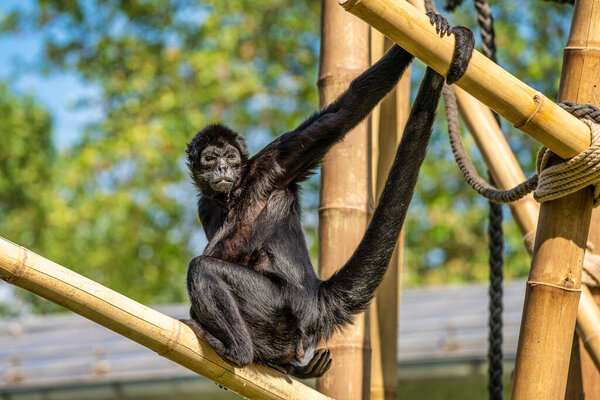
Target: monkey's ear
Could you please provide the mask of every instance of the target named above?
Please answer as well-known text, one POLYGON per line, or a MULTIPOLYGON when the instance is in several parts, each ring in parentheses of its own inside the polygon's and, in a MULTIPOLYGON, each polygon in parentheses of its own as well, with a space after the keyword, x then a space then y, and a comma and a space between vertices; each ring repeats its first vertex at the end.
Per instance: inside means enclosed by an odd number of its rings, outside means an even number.
POLYGON ((189 154, 190 153, 190 149, 189 146, 185 149, 185 153, 189 154))
POLYGON ((249 152, 248 152, 246 140, 242 137, 238 135, 236 135, 236 139, 235 140, 237 145, 240 150, 240 151, 245 158, 249 158, 249 152))

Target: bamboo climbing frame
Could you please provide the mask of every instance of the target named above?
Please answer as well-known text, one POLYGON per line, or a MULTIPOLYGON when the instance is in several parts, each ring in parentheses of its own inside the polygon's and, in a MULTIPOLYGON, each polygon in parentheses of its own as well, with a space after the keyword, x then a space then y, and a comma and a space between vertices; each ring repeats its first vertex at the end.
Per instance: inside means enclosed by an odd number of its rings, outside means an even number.
POLYGON ((328 399, 328 397, 278 372, 262 366, 252 365, 245 368, 235 368, 226 363, 206 344, 198 338, 187 325, 143 305, 11 242, 0 237, 0 279, 39 295, 114 331, 203 376, 245 397, 253 399, 328 399))
MULTIPOLYGON (((581 288, 581 267, 591 214, 591 190, 585 190, 541 205, 531 271, 527 288, 511 397, 515 399, 561 398, 565 392, 572 340, 581 288)), ((571 157, 586 149, 590 143, 589 129, 542 94, 532 89, 474 50, 473 56, 464 76, 456 84, 493 109, 517 127, 564 158, 571 157)), ((340 4, 348 11, 362 19, 398 43, 440 73, 445 74, 448 69, 454 47, 454 36, 440 39, 428 18, 403 0, 341 0, 340 4)), ((560 84, 564 99, 565 84, 560 84)), ((569 80, 569 75, 563 75, 563 80, 569 80)))
MULTIPOLYGON (((455 87, 458 104, 461 115, 496 183, 500 189, 509 189, 524 181, 525 177, 520 167, 490 110, 463 90, 455 87)), ((588 288, 583 288, 579 304, 577 316, 577 331, 582 338, 589 338, 584 344, 596 366, 600 370, 600 312, 588 288)), ((521 200, 509 204, 512 214, 523 235, 535 231, 538 221, 539 205, 530 194, 521 200)))

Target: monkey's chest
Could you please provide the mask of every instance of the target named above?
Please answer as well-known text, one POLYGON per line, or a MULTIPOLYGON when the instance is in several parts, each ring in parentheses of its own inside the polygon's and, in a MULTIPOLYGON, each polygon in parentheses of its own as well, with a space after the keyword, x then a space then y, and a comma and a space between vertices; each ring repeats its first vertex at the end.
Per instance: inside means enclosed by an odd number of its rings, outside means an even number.
POLYGON ((252 202, 242 209, 237 209, 233 217, 229 216, 219 231, 213 238, 207 247, 205 254, 230 262, 245 265, 256 265, 257 267, 264 266, 268 260, 266 252, 260 249, 259 242, 255 240, 255 237, 260 234, 263 223, 258 218, 265 207, 267 199, 252 202))

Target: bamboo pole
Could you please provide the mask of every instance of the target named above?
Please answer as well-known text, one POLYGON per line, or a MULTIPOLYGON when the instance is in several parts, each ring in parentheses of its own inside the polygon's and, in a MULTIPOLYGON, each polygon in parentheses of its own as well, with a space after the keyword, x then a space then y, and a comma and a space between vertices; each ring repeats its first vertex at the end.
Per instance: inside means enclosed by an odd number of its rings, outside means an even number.
MULTIPOLYGON (((579 362, 577 365, 581 372, 581 381, 577 384, 582 387, 582 391, 588 396, 584 399, 593 400, 600 399, 600 374, 599 370, 600 366, 600 312, 598 308, 598 293, 595 287, 596 293, 593 295, 588 287, 584 286, 582 292, 582 300, 579 305, 576 329, 577 337, 579 338, 577 348, 581 354, 579 362), (584 303, 583 301, 584 297, 589 297, 591 301, 584 303), (581 348, 585 348, 586 351, 582 351, 581 348)), ((569 400, 582 397, 564 397, 569 400)), ((571 364, 577 361, 572 359, 571 364)))
MULTIPOLYGON (((370 310, 371 342, 372 349, 370 398, 373 400, 384 399, 390 400, 397 399, 397 343, 399 310, 402 276, 403 230, 391 259, 390 265, 370 310)), ((384 186, 409 114, 410 90, 410 66, 404 73, 396 88, 385 97, 372 115, 372 148, 373 192, 376 196, 377 203, 384 186)), ((394 42, 375 30, 371 30, 371 62, 375 63, 394 42)))
MULTIPOLYGON (((454 87, 461 115, 481 152, 483 158, 499 188, 508 189, 523 181, 524 175, 489 109, 460 88, 454 87)), ((582 338, 589 338, 582 342, 581 346, 585 346, 587 352, 580 352, 578 348, 572 355, 571 367, 581 358, 586 393, 600 393, 595 387, 598 383, 595 378, 600 367, 600 312, 588 288, 584 286, 578 309, 576 330, 582 338)), ((523 235, 536 229, 539 206, 530 194, 523 199, 517 202, 509 204, 513 216, 523 235)), ((569 381, 566 398, 572 399, 577 397, 582 391, 569 381)), ((570 374, 575 374, 574 380, 582 377, 581 372, 572 368, 570 374)))
MULTIPOLYGON (((519 339, 511 398, 516 399, 564 397, 565 393, 569 366, 568 360, 571 352, 573 331, 580 294, 582 264, 590 223, 592 207, 592 194, 589 187, 574 194, 541 205, 532 264, 526 295, 519 339)), ((566 97, 586 82, 581 81, 582 76, 574 75, 568 68, 562 70, 559 94, 559 101, 572 100, 566 97)), ((587 27, 599 21, 600 9, 582 16, 580 21, 572 26, 572 34, 581 30, 579 23, 584 22, 587 27)), ((563 65, 569 65, 572 52, 566 51, 563 65)), ((583 0, 575 3, 575 14, 579 12, 583 0)), ((591 31, 584 28, 584 38, 591 31)))
MULTIPOLYGON (((345 263, 358 245, 366 229, 370 215, 370 149, 369 124, 365 121, 350 132, 343 141, 332 148, 324 158, 321 171, 321 202, 319 210, 319 253, 321 278, 326 279, 345 263)), ((351 80, 369 67, 369 26, 345 12, 332 0, 322 0, 322 22, 319 85, 321 106, 328 104, 347 88, 351 80)), ((370 383, 370 358, 369 325, 365 313, 356 318, 354 325, 348 326, 333 336, 328 343, 333 360, 330 371, 317 381, 317 387, 323 393, 331 397, 350 400, 368 398, 370 383)))
MULTIPOLYGON (((499 188, 506 189, 513 187, 523 181, 525 177, 517 161, 509 147, 490 110, 484 105, 458 87, 454 87, 461 115, 481 153, 483 158, 499 188)), ((588 288, 582 291, 578 312, 577 327, 584 337, 592 338, 600 334, 600 311, 596 305, 588 288)), ((509 204, 513 216, 523 235, 535 231, 539 212, 539 205, 533 198, 531 194, 518 201, 509 204)), ((600 360, 600 338, 597 345, 586 347, 594 360, 600 360)), ((595 363, 600 369, 600 361, 595 363)))
MULTIPOLYGON (((581 303, 578 310, 578 316, 576 330, 590 356, 596 366, 600 366, 600 314, 595 303, 586 302, 588 303, 581 303)), ((584 293, 591 298, 592 295, 589 288, 583 285, 582 294, 584 293)), ((597 368, 592 369, 597 372, 597 368)))
MULTIPOLYGON (((569 114, 543 95, 523 83, 477 51, 473 51, 473 55, 465 74, 456 84, 491 108, 521 130, 545 145, 563 158, 572 157, 590 146, 590 130, 585 124, 569 114)), ((340 4, 348 11, 362 19, 409 51, 441 74, 446 74, 450 63, 454 47, 454 36, 439 37, 434 26, 430 24, 428 17, 403 0, 340 0, 340 4)))
MULTIPOLYGON (((569 79, 562 79, 560 88, 563 98, 579 103, 585 103, 600 106, 600 92, 598 72, 600 68, 600 0, 579 0, 574 8, 568 40, 564 51, 563 64, 563 77, 568 75, 569 79)), ((581 369, 581 374, 570 375, 569 379, 577 382, 582 388, 579 392, 585 393, 587 399, 600 399, 599 351, 597 335, 599 334, 600 314, 594 304, 582 304, 579 309, 576 331, 581 340, 576 344, 580 347, 585 347, 588 352, 581 351, 580 361, 576 366, 581 369)), ((595 210, 592 217, 589 240, 595 245, 595 252, 600 251, 600 217, 599 210, 595 210)), ((589 290, 584 290, 582 294, 593 299, 589 290)), ((571 395, 568 399, 582 398, 571 395)), ((576 363, 577 359, 572 359, 572 364, 576 363)))
MULTIPOLYGON (((580 292, 581 278, 581 266, 591 213, 591 191, 587 189, 561 199, 545 203, 541 207, 531 272, 526 294, 512 393, 513 398, 525 399, 548 398, 564 395, 570 350, 580 292)), ((522 130, 543 143, 562 157, 570 157, 589 147, 589 129, 584 128, 582 123, 475 51, 465 75, 458 83, 463 89, 477 97, 522 130)), ((374 26, 441 73, 447 71, 454 44, 453 37, 440 39, 426 16, 418 14, 414 8, 406 3, 392 0, 342 0, 342 5, 349 11, 374 26)))
MULTIPOLYGON (((500 188, 507 189, 521 182, 524 178, 522 171, 507 144, 490 110, 478 101, 462 90, 455 87, 460 112, 469 130, 472 134, 493 177, 500 188)), ((534 231, 537 223, 537 214, 539 207, 531 196, 527 197, 517 202, 510 204, 511 211, 520 229, 523 234, 534 231)), ((578 311, 578 326, 583 323, 586 336, 591 337, 600 328, 600 314, 589 293, 583 292, 578 311), (582 308, 587 311, 582 314, 582 308)), ((568 389, 574 393, 578 393, 578 389, 571 385, 568 389)), ((589 348, 595 354, 600 354, 600 350, 589 348)))
POLYGON ((243 396, 253 399, 325 399, 329 398, 312 389, 273 370, 259 365, 252 365, 245 368, 235 368, 226 363, 205 343, 199 339, 188 326, 105 287, 7 240, 0 236, 0 279, 39 295, 114 331, 203 376, 243 396))

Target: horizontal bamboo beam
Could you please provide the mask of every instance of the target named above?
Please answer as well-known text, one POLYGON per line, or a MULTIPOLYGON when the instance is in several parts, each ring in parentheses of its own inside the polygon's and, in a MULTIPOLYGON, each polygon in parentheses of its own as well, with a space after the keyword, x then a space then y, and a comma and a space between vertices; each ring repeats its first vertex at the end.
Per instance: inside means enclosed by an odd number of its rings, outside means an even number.
MULTIPOLYGON (((582 122, 572 116, 542 94, 525 84, 477 51, 473 51, 473 55, 465 74, 456 84, 505 118, 516 127, 546 146, 560 156, 566 158, 572 157, 589 147, 591 141, 589 128, 582 122)), ((438 72, 443 75, 447 73, 454 49, 454 35, 441 38, 427 16, 405 1, 399 0, 340 0, 340 4, 347 10, 383 33, 438 72)))
POLYGON ((308 387, 274 370, 258 365, 252 365, 245 368, 235 368, 224 362, 207 344, 200 340, 187 325, 143 305, 9 241, 0 236, 0 279, 32 292, 58 304, 118 333, 199 374, 245 397, 252 399, 327 399, 329 398, 308 387))

